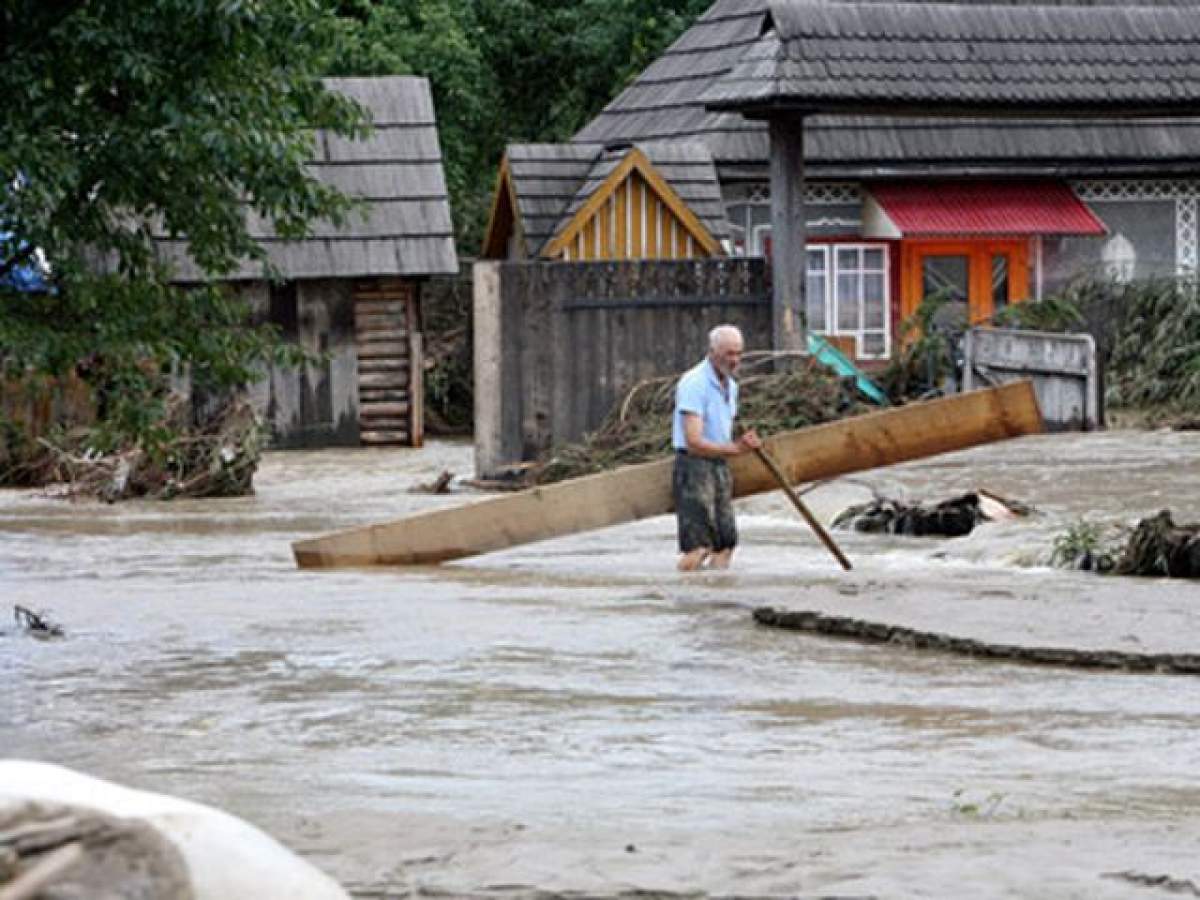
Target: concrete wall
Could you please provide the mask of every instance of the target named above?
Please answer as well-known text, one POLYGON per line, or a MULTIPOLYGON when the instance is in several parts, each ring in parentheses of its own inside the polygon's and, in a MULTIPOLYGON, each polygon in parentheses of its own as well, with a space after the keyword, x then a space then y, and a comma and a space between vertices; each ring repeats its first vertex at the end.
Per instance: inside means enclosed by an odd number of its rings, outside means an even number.
POLYGON ((359 442, 357 368, 352 283, 347 280, 310 280, 271 286, 261 282, 240 286, 240 292, 250 300, 257 320, 271 322, 282 329, 284 337, 312 353, 325 355, 319 362, 298 368, 272 368, 265 378, 250 388, 252 400, 271 428, 274 447, 357 446, 359 442))

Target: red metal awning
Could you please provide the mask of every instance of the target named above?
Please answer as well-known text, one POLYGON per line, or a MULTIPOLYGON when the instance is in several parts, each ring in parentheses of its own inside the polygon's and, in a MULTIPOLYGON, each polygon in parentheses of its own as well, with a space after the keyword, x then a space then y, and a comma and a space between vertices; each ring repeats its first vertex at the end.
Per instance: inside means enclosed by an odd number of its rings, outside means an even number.
POLYGON ((863 236, 883 237, 1085 235, 1103 235, 1107 233, 1105 225, 1074 193, 1066 183, 1054 181, 1033 182, 980 181, 976 182, 913 182, 868 184, 863 213, 863 236))

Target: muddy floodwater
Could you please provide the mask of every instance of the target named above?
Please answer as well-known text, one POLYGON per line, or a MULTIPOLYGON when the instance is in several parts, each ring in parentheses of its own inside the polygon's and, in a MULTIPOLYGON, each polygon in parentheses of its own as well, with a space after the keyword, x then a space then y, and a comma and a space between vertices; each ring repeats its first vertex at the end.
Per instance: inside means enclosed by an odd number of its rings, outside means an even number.
POLYGON ((673 519, 661 518, 417 571, 298 572, 289 541, 445 504, 475 502, 477 495, 425 496, 407 490, 443 470, 470 471, 470 446, 437 442, 420 451, 332 451, 270 454, 257 478, 258 496, 234 501, 73 505, 20 490, 0 494, 0 756, 48 760, 132 785, 212 803, 259 825, 365 897, 677 894, 786 897, 1151 897, 1200 889, 1200 677, 1033 668, 756 628, 749 611, 765 603, 837 613, 840 603, 873 604, 885 620, 891 603, 937 603, 946 632, 969 628, 982 611, 1031 635, 1070 604, 1081 631, 1120 619, 1113 650, 1157 643, 1200 652, 1200 585, 1056 572, 1043 565, 1050 538, 1079 516, 1126 522, 1169 506, 1181 520, 1200 519, 1200 434, 1117 432, 1025 439, 839 480, 807 495, 823 519, 876 490, 911 499, 940 499, 979 486, 1037 505, 1034 520, 985 525, 961 540, 839 535, 856 568, 844 576, 778 493, 739 503, 743 545, 731 574, 676 575, 673 519), (14 602, 47 612, 67 629, 65 640, 41 642, 19 632, 7 619, 14 602))

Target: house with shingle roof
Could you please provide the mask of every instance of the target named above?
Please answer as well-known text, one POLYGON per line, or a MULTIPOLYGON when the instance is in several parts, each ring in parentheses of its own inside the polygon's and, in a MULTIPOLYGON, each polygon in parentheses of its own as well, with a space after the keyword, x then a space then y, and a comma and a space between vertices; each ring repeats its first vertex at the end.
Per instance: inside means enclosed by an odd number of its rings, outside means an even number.
POLYGON ((618 144, 515 144, 508 147, 501 166, 482 253, 484 259, 549 259, 567 261, 634 259, 674 259, 722 255, 729 230, 711 152, 702 142, 677 141, 618 144))
POLYGON ((902 322, 929 293, 943 292, 965 307, 972 321, 986 321, 1002 306, 1048 293, 1081 275, 1135 278, 1200 274, 1200 124, 1194 100, 1200 61, 1200 8, 1193 0, 1113 6, 1087 0, 1063 0, 1059 4, 918 2, 905 4, 830 0, 720 0, 573 138, 574 145, 620 146, 646 142, 701 142, 710 152, 727 222, 729 251, 738 254, 772 253, 769 117, 784 108, 803 113, 806 315, 811 329, 852 340, 861 359, 888 356, 902 322))
MULTIPOLYGON (((222 279, 249 300, 261 319, 279 326, 286 338, 321 356, 319 363, 298 369, 275 369, 251 391, 271 426, 275 443, 282 446, 420 444, 423 436, 421 288, 432 277, 459 274, 434 106, 427 79, 417 77, 327 79, 328 87, 357 101, 368 111, 372 127, 368 136, 357 139, 316 131, 310 170, 320 180, 359 202, 356 210, 340 225, 319 221, 303 240, 284 240, 269 224, 252 215, 246 224, 275 272, 271 281, 261 262, 248 260, 222 279)), ((188 254, 186 236, 162 236, 156 242, 161 256, 172 265, 178 283, 195 283, 206 278, 188 254)))

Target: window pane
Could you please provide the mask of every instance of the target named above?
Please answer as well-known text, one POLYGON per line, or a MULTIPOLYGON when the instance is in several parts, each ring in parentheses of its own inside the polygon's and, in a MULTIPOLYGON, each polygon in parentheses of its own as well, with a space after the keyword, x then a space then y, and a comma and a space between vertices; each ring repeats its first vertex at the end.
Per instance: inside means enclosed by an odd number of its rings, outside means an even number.
POLYGON ((752 255, 761 255, 770 256, 771 233, 771 229, 769 225, 759 225, 754 227, 752 234, 751 251, 752 255))
POLYGON ((869 248, 864 250, 864 258, 863 265, 865 269, 882 271, 884 262, 884 258, 882 249, 876 248, 869 248))
POLYGON ((858 274, 849 274, 839 273, 837 280, 837 294, 835 300, 837 311, 837 327, 839 331, 857 331, 860 327, 860 308, 861 300, 859 284, 860 280, 858 274))
POLYGON ((1009 292, 1009 274, 1008 257, 1003 255, 994 255, 992 259, 992 291, 994 308, 997 312, 1008 304, 1009 292))
POLYGON ((840 271, 854 270, 859 267, 858 263, 859 251, 855 248, 848 249, 840 247, 837 251, 837 265, 840 271))
POLYGON ((885 329, 884 280, 882 274, 867 274, 863 276, 864 288, 864 327, 868 329, 885 329))
POLYGON ((824 249, 819 249, 809 248, 807 251, 807 267, 809 272, 824 272, 826 268, 827 257, 824 249))
POLYGON ((865 356, 880 356, 884 354, 886 350, 886 337, 884 333, 880 332, 867 332, 860 338, 860 352, 865 356))
POLYGON ((884 296, 884 279, 882 274, 868 273, 863 275, 863 290, 864 298, 868 301, 882 303, 884 296))
POLYGON ((806 282, 806 295, 805 300, 807 320, 807 327, 811 330, 824 333, 827 329, 826 314, 826 278, 824 274, 815 274, 810 270, 806 282))
POLYGON ((923 260, 923 298, 927 298, 935 295, 945 297, 950 300, 966 302, 968 298, 968 257, 964 255, 949 255, 945 256, 926 256, 923 260))

